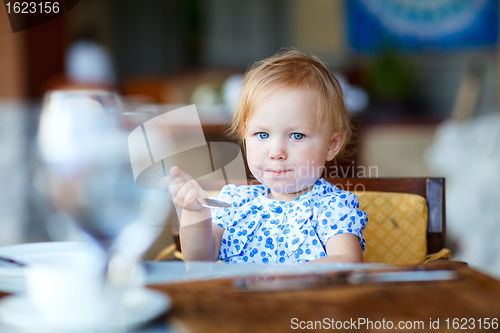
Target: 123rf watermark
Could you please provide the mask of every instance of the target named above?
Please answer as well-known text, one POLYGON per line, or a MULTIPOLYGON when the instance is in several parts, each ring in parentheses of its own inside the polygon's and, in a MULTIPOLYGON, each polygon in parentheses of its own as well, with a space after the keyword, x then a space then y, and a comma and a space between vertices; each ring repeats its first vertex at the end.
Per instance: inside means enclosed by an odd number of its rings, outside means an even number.
POLYGON ((499 318, 457 318, 435 319, 431 318, 427 321, 394 321, 382 319, 383 320, 371 320, 367 318, 359 318, 347 320, 336 320, 332 318, 324 318, 323 320, 311 321, 300 320, 297 318, 291 318, 291 328, 299 330, 359 330, 357 329, 366 330, 432 330, 436 329, 459 330, 469 330, 488 329, 497 330, 499 327, 499 318))

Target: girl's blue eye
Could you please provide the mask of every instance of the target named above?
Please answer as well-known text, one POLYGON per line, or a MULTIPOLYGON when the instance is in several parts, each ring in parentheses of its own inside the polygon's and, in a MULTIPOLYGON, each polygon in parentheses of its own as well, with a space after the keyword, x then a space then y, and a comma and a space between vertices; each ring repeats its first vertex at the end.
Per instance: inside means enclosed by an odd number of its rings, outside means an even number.
POLYGON ((300 140, 304 138, 304 135, 300 133, 292 133, 291 138, 295 140, 300 140))
POLYGON ((259 132, 255 135, 260 139, 267 139, 269 136, 269 134, 264 132, 259 132))

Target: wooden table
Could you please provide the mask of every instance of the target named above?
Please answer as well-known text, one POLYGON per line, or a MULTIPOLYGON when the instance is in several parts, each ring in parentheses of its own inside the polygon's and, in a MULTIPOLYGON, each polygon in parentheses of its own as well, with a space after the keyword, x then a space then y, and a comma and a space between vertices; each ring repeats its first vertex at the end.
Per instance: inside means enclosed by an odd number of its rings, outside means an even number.
MULTIPOLYGON (((143 328, 136 332, 149 332, 153 327, 155 332, 289 332, 302 328, 315 328, 319 330, 339 329, 340 325, 347 330, 359 332, 373 331, 382 332, 396 332, 401 331, 424 332, 468 331, 500 332, 500 281, 472 269, 463 264, 448 262, 438 262, 426 265, 427 269, 456 269, 459 274, 458 280, 423 282, 373 283, 325 287, 314 289, 279 292, 259 293, 239 291, 232 286, 233 278, 154 285, 149 287, 167 293, 173 301, 173 307, 168 314, 143 328), (485 328, 488 322, 490 329, 485 328), (482 326, 479 330, 479 320, 482 326)), ((415 269, 415 267, 402 267, 399 269, 415 269)), ((0 292, 0 297, 7 295, 0 292)))
POLYGON ((459 274, 458 280, 446 281, 390 283, 376 283, 357 285, 334 286, 315 289, 267 293, 255 293, 238 291, 232 287, 232 279, 226 279, 179 283, 151 286, 153 288, 167 293, 173 300, 173 308, 166 317, 172 325, 181 331, 196 332, 288 332, 300 327, 313 327, 325 329, 341 325, 355 331, 387 331, 392 324, 392 331, 428 331, 439 332, 453 330, 454 324, 460 327, 468 327, 468 331, 499 331, 500 309, 500 281, 472 269, 463 264, 448 262, 441 262, 428 265, 428 269, 456 269, 459 274), (490 328, 485 330, 486 322, 489 322, 490 328), (482 326, 479 330, 479 320, 482 326))

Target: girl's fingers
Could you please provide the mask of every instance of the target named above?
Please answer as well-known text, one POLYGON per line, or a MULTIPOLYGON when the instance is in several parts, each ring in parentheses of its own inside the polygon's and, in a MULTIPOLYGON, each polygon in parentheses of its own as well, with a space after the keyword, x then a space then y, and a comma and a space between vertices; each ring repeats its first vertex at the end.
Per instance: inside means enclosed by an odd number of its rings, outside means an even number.
POLYGON ((186 182, 186 180, 182 177, 178 177, 166 176, 170 178, 169 179, 168 189, 173 196, 178 192, 180 188, 182 188, 186 182))
POLYGON ((186 182, 182 187, 177 194, 177 197, 180 204, 179 206, 185 207, 192 206, 196 201, 197 194, 197 190, 194 185, 190 182, 186 182))
POLYGON ((169 185, 172 186, 181 185, 185 183, 190 183, 197 184, 193 177, 186 173, 176 166, 175 166, 170 169, 170 175, 172 176, 168 176, 166 177, 170 177, 169 185))
POLYGON ((178 194, 174 203, 178 206, 189 210, 195 210, 199 209, 199 205, 197 202, 197 198, 198 194, 196 188, 195 188, 190 184, 188 183, 180 189, 178 194))
POLYGON ((176 194, 176 197, 183 198, 186 196, 189 191, 193 188, 192 184, 188 183, 184 183, 182 187, 179 188, 176 194))
POLYGON ((183 177, 185 174, 179 167, 175 166, 173 166, 170 170, 170 175, 175 178, 179 177, 183 177))
POLYGON ((172 175, 172 173, 176 175, 176 177, 180 177, 180 178, 184 179, 184 181, 191 183, 196 184, 195 187, 199 187, 197 182, 196 181, 193 177, 186 173, 176 166, 175 166, 170 169, 172 175))
POLYGON ((186 196, 186 200, 188 204, 192 204, 192 203, 196 202, 197 192, 195 188, 191 188, 187 193, 186 196))
POLYGON ((186 197, 186 204, 187 204, 194 210, 198 210, 203 207, 199 204, 197 199, 198 195, 196 188, 192 188, 188 193, 186 197))
POLYGON ((168 187, 173 200, 174 204, 180 207, 192 210, 197 210, 202 206, 197 203, 197 197, 201 195, 198 193, 203 191, 196 181, 189 175, 184 172, 176 166, 174 166, 169 170, 170 176, 165 177, 168 182, 168 187))
POLYGON ((181 169, 176 166, 173 166, 169 171, 170 175, 166 177, 168 179, 169 189, 172 193, 177 192, 177 191, 186 181, 187 180, 183 177, 186 175, 181 169))

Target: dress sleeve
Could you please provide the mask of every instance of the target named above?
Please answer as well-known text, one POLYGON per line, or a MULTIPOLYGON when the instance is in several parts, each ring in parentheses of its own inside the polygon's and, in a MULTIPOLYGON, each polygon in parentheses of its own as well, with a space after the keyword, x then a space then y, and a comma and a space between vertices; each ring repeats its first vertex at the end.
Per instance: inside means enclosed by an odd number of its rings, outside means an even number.
POLYGON ((343 191, 342 193, 329 196, 323 200, 323 205, 318 216, 318 234, 324 248, 328 240, 335 235, 343 233, 350 233, 356 235, 360 242, 363 252, 365 248, 365 242, 362 236, 362 234, 368 221, 367 214, 359 209, 359 200, 355 195, 349 192, 343 191))
POLYGON ((211 198, 218 200, 231 204, 231 207, 222 209, 211 209, 212 217, 212 222, 215 223, 225 229, 230 225, 232 220, 232 216, 234 213, 234 209, 238 204, 237 185, 231 184, 223 187, 221 191, 218 196, 211 198))

